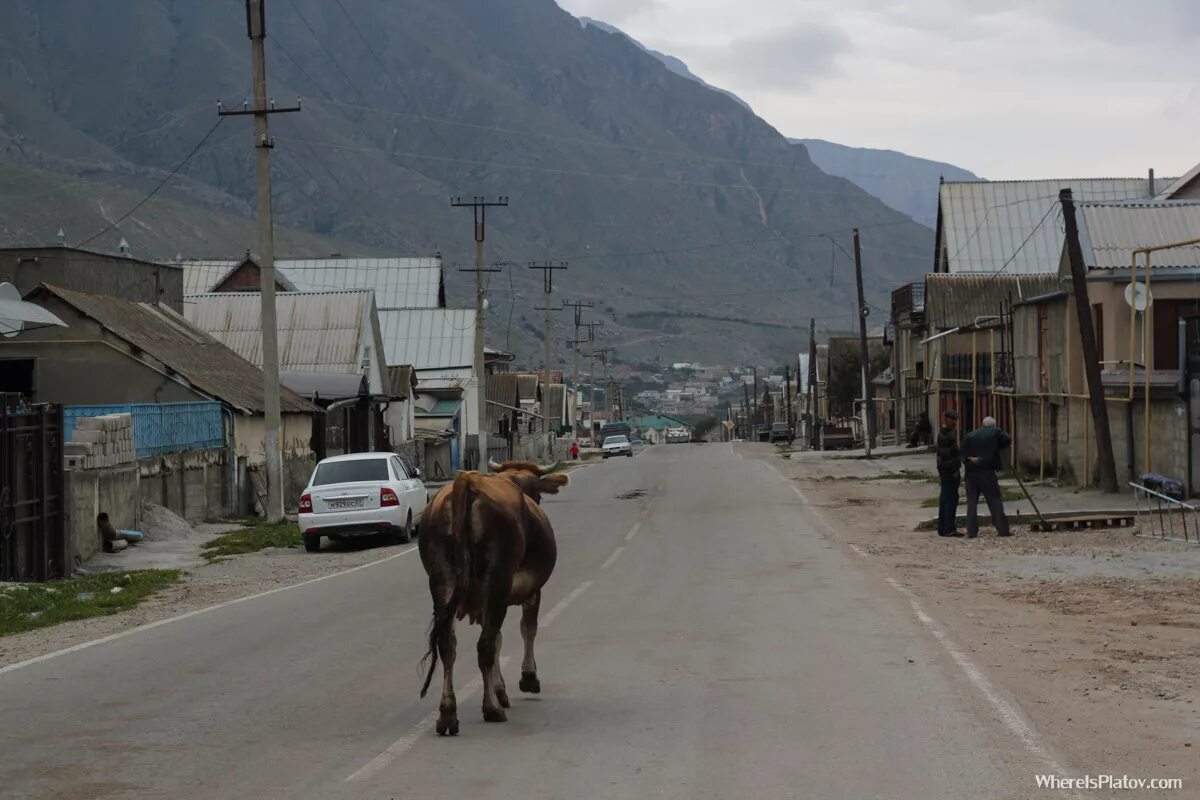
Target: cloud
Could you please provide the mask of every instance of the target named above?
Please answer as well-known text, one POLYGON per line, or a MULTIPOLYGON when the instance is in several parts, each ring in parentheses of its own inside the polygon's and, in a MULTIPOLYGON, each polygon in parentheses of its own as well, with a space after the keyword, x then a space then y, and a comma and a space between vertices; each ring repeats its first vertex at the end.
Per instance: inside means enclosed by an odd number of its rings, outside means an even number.
POLYGON ((842 29, 820 23, 803 23, 764 33, 739 38, 722 45, 697 45, 681 43, 664 47, 656 43, 656 47, 667 52, 682 53, 685 59, 700 71, 729 81, 740 87, 791 90, 808 85, 816 78, 832 74, 836 69, 838 57, 852 50, 851 39, 842 29))
POLYGON ((661 0, 570 0, 566 2, 560 0, 560 6, 575 16, 587 16, 617 26, 621 25, 638 16, 652 14, 662 6, 661 0))

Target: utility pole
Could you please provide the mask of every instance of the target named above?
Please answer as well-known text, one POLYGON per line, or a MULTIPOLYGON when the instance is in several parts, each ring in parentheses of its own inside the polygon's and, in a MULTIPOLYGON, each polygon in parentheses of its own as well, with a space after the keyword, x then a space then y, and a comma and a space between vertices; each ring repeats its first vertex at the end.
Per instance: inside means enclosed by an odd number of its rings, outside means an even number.
POLYGON ((588 438, 594 438, 595 398, 595 384, 596 380, 595 367, 596 350, 595 345, 595 329, 604 326, 603 320, 585 323, 581 323, 580 328, 587 328, 589 348, 589 368, 590 386, 588 432, 588 438))
POLYGON ((790 376, 789 367, 785 364, 784 369, 785 420, 788 426, 790 436, 793 429, 792 416, 791 397, 790 376))
POLYGON ((543 434, 551 433, 549 422, 548 406, 549 398, 549 388, 551 380, 550 370, 552 343, 552 312, 559 310, 550 305, 553 287, 553 275, 555 271, 568 269, 566 262, 555 262, 547 261, 540 265, 532 263, 528 264, 529 270, 539 270, 543 271, 544 295, 544 305, 537 309, 544 311, 544 345, 543 402, 543 434))
MULTIPOLYGON (((1101 377, 1101 373, 1091 309, 1086 286, 1086 270, 1080 243, 1072 191, 1068 189, 1062 189, 1059 194, 1065 224, 1067 248, 1073 282, 1073 289, 1082 347, 1090 404, 1095 428, 1101 487, 1105 493, 1115 493, 1119 491, 1108 416, 1101 377)), ((1143 400, 1149 405, 1149 392, 1143 400)), ((1085 465, 1085 470, 1090 469, 1090 465, 1085 465)))
POLYGON ((750 422, 750 405, 749 388, 743 380, 743 411, 742 438, 748 441, 750 440, 749 432, 750 422))
POLYGON ((859 231, 856 227, 853 231, 853 245, 859 314, 860 351, 865 431, 865 449, 867 457, 871 457, 875 436, 875 424, 873 402, 873 388, 868 378, 868 372, 870 367, 866 325, 870 310, 865 301, 862 272, 861 251, 859 231))
POLYGON ((808 449, 813 449, 816 439, 816 409, 815 405, 817 376, 815 318, 810 318, 809 362, 807 371, 808 393, 808 420, 807 441, 808 449))
MULTIPOLYGON (((593 308, 593 302, 577 301, 570 302, 564 301, 562 305, 564 309, 571 307, 574 311, 574 335, 571 341, 573 349, 573 375, 574 391, 579 392, 579 345, 583 343, 579 338, 582 321, 582 312, 584 308, 593 308)), ((574 428, 574 419, 571 424, 574 428)))
POLYGON ((485 305, 483 272, 496 272, 500 270, 484 268, 484 244, 486 236, 486 212, 489 207, 507 207, 509 203, 508 197, 501 196, 491 201, 478 195, 468 201, 458 196, 451 199, 451 207, 469 207, 473 209, 474 223, 476 292, 476 310, 474 360, 473 369, 475 373, 478 396, 477 409, 477 469, 487 473, 488 433, 486 419, 486 385, 484 348, 485 344, 485 305))
MULTIPOLYGON (((566 344, 573 349, 575 365, 574 370, 574 385, 572 391, 577 399, 582 396, 579 380, 579 347, 587 342, 578 338, 578 334, 576 334, 576 338, 564 340, 566 344)), ((574 436, 577 430, 576 421, 573 414, 571 421, 572 429, 572 433, 574 436)), ((582 417, 581 413, 577 415, 582 417)))
POLYGON ((603 347, 595 350, 597 357, 599 357, 604 368, 604 382, 605 390, 606 418, 608 412, 612 405, 610 396, 609 375, 608 367, 609 363, 609 355, 615 352, 615 348, 611 347, 603 347))
POLYGON ((271 114, 299 112, 300 106, 277 108, 267 94, 265 52, 266 24, 265 0, 246 0, 247 32, 251 45, 254 104, 252 110, 244 100, 242 110, 228 111, 218 102, 218 115, 223 116, 253 116, 256 165, 257 220, 258 224, 264 401, 264 449, 267 483, 267 497, 264 515, 268 522, 278 522, 284 519, 284 504, 282 474, 282 456, 280 448, 281 421, 278 338, 276 317, 272 203, 270 177, 270 152, 275 143, 269 132, 268 118, 271 114))

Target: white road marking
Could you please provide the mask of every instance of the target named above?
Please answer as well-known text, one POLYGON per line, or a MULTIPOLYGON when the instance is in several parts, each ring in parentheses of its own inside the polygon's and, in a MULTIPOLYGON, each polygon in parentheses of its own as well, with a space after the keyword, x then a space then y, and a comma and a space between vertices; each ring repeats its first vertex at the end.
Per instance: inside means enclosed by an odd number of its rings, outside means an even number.
POLYGON ((1017 708, 1002 697, 994 688, 978 667, 966 656, 941 628, 924 610, 916 595, 889 575, 887 582, 908 600, 918 619, 952 658, 973 685, 988 701, 1008 729, 1022 744, 1030 754, 1041 760, 1052 774, 1063 776, 1069 774, 1046 751, 1037 733, 1017 708))
POLYGON ((847 545, 855 554, 864 559, 869 558, 869 554, 856 544, 851 543, 847 545))
MULTIPOLYGON (((345 779, 346 782, 359 782, 372 777, 410 749, 422 738, 428 734, 430 728, 435 725, 440 712, 435 709, 368 763, 345 779)), ((585 581, 553 607, 538 624, 540 629, 548 628, 559 615, 585 591, 592 585, 593 581, 585 581)), ((456 692, 456 700, 461 701, 468 698, 481 687, 481 678, 477 676, 456 692)), ((509 657, 501 657, 500 662, 502 670, 509 662, 509 657)))
POLYGON ((539 621, 539 628, 544 628, 549 627, 558 616, 565 611, 567 607, 592 585, 593 581, 586 581, 565 597, 548 612, 544 619, 539 621))
POLYGON ((601 570, 606 569, 613 564, 624 550, 624 546, 618 546, 616 550, 612 554, 600 567, 601 570))
POLYGON ((631 541, 640 529, 642 523, 641 519, 633 525, 625 537, 625 541, 631 541))
POLYGON ((337 572, 235 599, 124 630, 105 637, 84 642, 56 651, 9 665, 0 668, 0 674, 6 673, 127 637, 142 632, 176 623, 217 610, 282 592, 296 589, 349 574, 399 558, 415 551, 418 547, 414 546, 400 552, 360 565, 337 572))
MULTIPOLYGON (((365 765, 345 779, 345 782, 357 782, 366 780, 388 766, 397 758, 406 752, 436 724, 440 711, 435 709, 377 756, 365 765)), ((482 687, 482 678, 477 676, 455 692, 456 701, 464 701, 469 699, 482 687)), ((500 664, 502 671, 512 660, 508 657, 500 657, 500 664)))
POLYGON ((792 484, 791 488, 794 493, 799 499, 803 504, 808 505, 809 501, 806 495, 796 486, 792 484))

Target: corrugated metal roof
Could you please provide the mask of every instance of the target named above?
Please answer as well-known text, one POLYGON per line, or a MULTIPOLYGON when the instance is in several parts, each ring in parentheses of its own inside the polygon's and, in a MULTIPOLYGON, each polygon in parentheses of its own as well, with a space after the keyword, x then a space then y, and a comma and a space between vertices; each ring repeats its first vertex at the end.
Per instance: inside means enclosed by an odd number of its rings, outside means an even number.
MULTIPOLYGON (((94 320, 107 330, 166 365, 203 392, 236 408, 251 412, 263 412, 263 374, 261 370, 168 308, 156 307, 112 297, 82 293, 46 285, 45 290, 94 320)), ((281 391, 281 407, 284 412, 309 413, 317 409, 293 391, 284 387, 281 391)))
POLYGON ((440 257, 420 258, 353 258, 279 259, 277 265, 299 289, 310 291, 369 289, 374 291, 379 309, 408 308, 438 308, 442 274, 440 257))
MULTIPOLYGON (((1200 202, 1157 202, 1131 204, 1082 204, 1077 206, 1081 243, 1086 265, 1092 269, 1129 269, 1133 250, 1200 238, 1200 202)), ((1151 266, 1155 268, 1185 268, 1200 269, 1200 247, 1192 246, 1151 253, 1151 266)), ((1139 267, 1144 265, 1144 257, 1138 257, 1139 267)))
MULTIPOLYGON (((440 304, 442 265, 440 257, 395 258, 338 258, 276 259, 275 266, 281 282, 294 286, 297 291, 313 292, 355 290, 373 290, 379 308, 437 308, 440 304)), ((197 294, 210 292, 246 259, 232 260, 188 260, 183 262, 185 278, 184 294, 197 294)))
MULTIPOLYGON (((355 374, 362 372, 363 347, 370 343, 362 341, 365 324, 371 313, 373 295, 368 291, 316 293, 280 293, 276 295, 280 364, 281 370, 291 372, 336 372, 355 374)), ((255 365, 262 364, 261 302, 258 294, 215 293, 185 297, 185 314, 189 320, 255 365)))
POLYGON ((540 375, 533 373, 517 373, 519 397, 521 401, 530 402, 536 401, 539 389, 540 375))
POLYGON ((941 331, 974 324, 976 318, 983 316, 998 316, 1001 304, 1010 298, 1015 302, 1057 290, 1060 284, 1057 272, 1053 274, 1023 275, 932 274, 926 276, 926 323, 931 331, 941 331))
MULTIPOLYGON (((1057 272, 1064 239, 1063 230, 1053 211, 1061 189, 1071 188, 1075 202, 1149 199, 1150 193, 1149 178, 1104 178, 1100 179, 1058 179, 1023 181, 946 182, 941 185, 939 196, 939 216, 941 239, 938 244, 938 271, 994 273, 1002 268, 1009 274, 1032 274, 1057 272), (1049 211, 1052 215, 1044 224, 1038 225, 1049 211)), ((1170 183, 1171 178, 1163 178, 1162 183, 1170 183)))
POLYGON ((387 392, 390 397, 397 398, 408 398, 416 386, 415 371, 411 365, 395 365, 388 367, 388 387, 387 392))
POLYGON ((474 362, 475 315, 474 309, 381 309, 379 313, 387 364, 411 364, 417 371, 450 367, 472 367, 474 362))

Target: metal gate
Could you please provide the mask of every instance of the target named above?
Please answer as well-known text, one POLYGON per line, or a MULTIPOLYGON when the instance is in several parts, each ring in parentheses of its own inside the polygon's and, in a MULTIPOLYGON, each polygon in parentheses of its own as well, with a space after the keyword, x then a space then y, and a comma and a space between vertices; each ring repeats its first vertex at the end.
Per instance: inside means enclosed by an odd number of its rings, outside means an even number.
POLYGON ((42 581, 65 576, 67 552, 64 512, 63 437, 63 415, 61 406, 44 404, 30 406, 21 404, 18 398, 7 396, 0 399, 3 406, 0 410, 0 581, 42 581))

